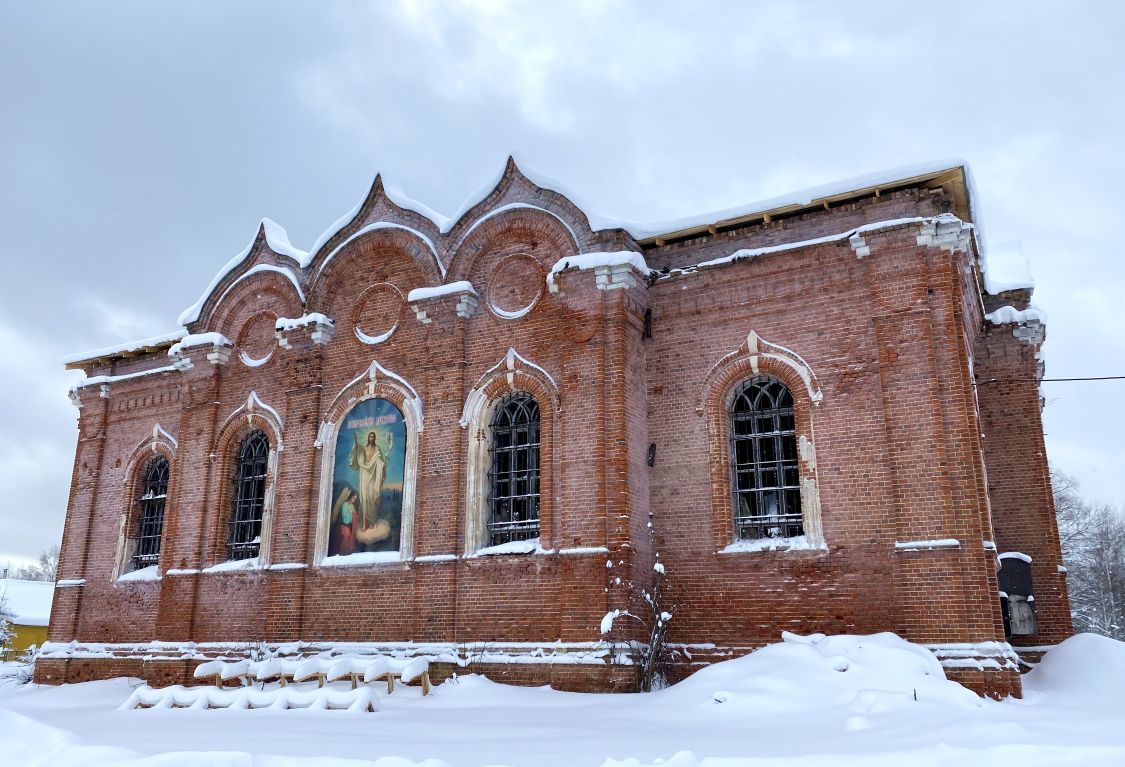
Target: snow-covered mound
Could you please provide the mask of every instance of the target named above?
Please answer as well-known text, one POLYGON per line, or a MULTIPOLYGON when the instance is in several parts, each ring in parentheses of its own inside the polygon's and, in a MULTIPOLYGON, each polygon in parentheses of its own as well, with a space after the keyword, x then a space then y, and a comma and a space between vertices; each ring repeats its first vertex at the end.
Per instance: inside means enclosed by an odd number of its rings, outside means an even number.
POLYGON ((665 691, 661 696, 682 705, 712 705, 777 713, 844 706, 861 713, 892 708, 913 700, 969 706, 982 706, 980 697, 957 683, 947 680, 940 664, 932 653, 891 633, 827 636, 820 634, 801 636, 784 632, 781 643, 769 645, 740 658, 713 664, 665 691))
POLYGON ((1023 677, 1024 693, 1030 695, 1049 693, 1055 701, 1076 698, 1085 703, 1107 702, 1119 707, 1122 692, 1125 688, 1125 642, 1087 633, 1071 637, 1050 650, 1036 668, 1023 677))
POLYGON ((0 743, 3 743, 3 763, 13 765, 29 765, 50 764, 52 760, 74 744, 75 739, 65 732, 40 723, 20 714, 0 708, 0 743))

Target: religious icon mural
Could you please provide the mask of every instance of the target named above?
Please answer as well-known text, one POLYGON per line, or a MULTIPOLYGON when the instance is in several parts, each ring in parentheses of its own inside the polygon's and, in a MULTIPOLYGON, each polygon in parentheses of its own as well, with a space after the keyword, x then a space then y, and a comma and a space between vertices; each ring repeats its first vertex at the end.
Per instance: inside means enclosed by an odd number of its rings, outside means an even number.
POLYGON ((406 427, 401 410, 389 400, 374 398, 359 403, 341 420, 335 444, 328 556, 347 555, 365 552, 393 552, 399 550, 406 443, 406 427))

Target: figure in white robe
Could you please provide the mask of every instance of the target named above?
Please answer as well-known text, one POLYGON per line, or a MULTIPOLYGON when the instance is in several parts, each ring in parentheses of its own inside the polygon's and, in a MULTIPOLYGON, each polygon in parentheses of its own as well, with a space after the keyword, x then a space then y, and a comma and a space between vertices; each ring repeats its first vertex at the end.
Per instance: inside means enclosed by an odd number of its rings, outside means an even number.
POLYGON ((367 545, 386 539, 390 532, 390 523, 379 516, 381 496, 386 474, 386 459, 391 449, 392 435, 388 433, 385 451, 378 444, 376 431, 369 431, 364 445, 360 443, 358 434, 354 434, 354 443, 349 458, 349 465, 359 473, 359 527, 356 536, 360 543, 367 545))

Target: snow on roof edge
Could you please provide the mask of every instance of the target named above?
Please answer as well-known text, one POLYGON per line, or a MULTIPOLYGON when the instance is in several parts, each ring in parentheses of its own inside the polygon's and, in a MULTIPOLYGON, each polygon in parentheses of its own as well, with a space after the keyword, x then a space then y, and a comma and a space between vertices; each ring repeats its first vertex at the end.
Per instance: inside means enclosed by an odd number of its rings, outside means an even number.
MULTIPOLYGON (((248 256, 257 238, 257 229, 254 237, 248 245, 220 269, 198 300, 182 312, 178 319, 179 324, 185 326, 198 320, 204 304, 219 283, 248 256)), ((303 269, 309 259, 309 253, 296 248, 290 243, 286 230, 270 218, 262 218, 258 228, 264 232, 267 245, 276 253, 290 257, 297 261, 303 269)))
MULTIPOLYGON (((511 158, 521 173, 538 187, 561 194, 585 214, 593 231, 621 228, 638 240, 784 207, 809 203, 813 200, 874 186, 879 186, 947 170, 963 169, 968 187, 972 188, 972 175, 967 160, 956 158, 914 164, 857 176, 729 208, 664 221, 632 222, 596 213, 586 201, 565 184, 538 171, 517 154, 512 152, 511 158)), ((419 213, 432 221, 442 234, 446 234, 474 207, 486 198, 500 184, 507 167, 506 162, 498 174, 467 197, 452 216, 445 216, 408 196, 398 184, 385 174, 380 174, 387 197, 400 207, 419 213)), ((313 256, 330 239, 352 220, 362 206, 363 200, 347 214, 337 221, 319 237, 309 252, 313 256)), ((970 208, 973 212, 972 220, 976 224, 975 193, 970 191, 970 208)))
POLYGON ((54 592, 54 583, 7 578, 0 580, 0 597, 5 603, 5 612, 12 617, 8 619, 17 625, 34 626, 48 626, 54 592))
MULTIPOLYGON (((585 215, 593 231, 623 229, 637 241, 790 206, 808 204, 815 200, 949 170, 961 169, 965 180, 970 216, 981 257, 981 265, 987 281, 989 270, 973 174, 967 160, 956 158, 913 164, 848 178, 729 208, 664 221, 632 222, 596 214, 587 202, 566 185, 539 172, 515 153, 509 155, 521 174, 538 187, 563 195, 585 215)), ((467 197, 453 216, 445 216, 407 195, 395 178, 384 173, 376 174, 388 199, 399 207, 419 214, 431 221, 441 234, 448 234, 463 217, 497 188, 507 169, 506 162, 498 174, 467 197)), ((284 229, 268 218, 261 220, 268 244, 276 252, 293 257, 304 269, 332 237, 355 219, 367 198, 367 193, 349 212, 335 222, 318 237, 309 251, 300 251, 291 244, 284 229)), ((203 305, 219 282, 249 254, 249 246, 220 270, 199 300, 180 315, 180 323, 186 325, 198 320, 203 305)))
POLYGON ((156 336, 92 350, 76 354, 69 355, 63 358, 64 365, 68 365, 140 350, 148 347, 161 346, 168 343, 174 343, 187 335, 187 330, 182 328, 178 330, 156 336))
MULTIPOLYGON (((963 169, 967 180, 971 175, 968 163, 960 158, 913 164, 848 178, 725 209, 663 221, 639 223, 622 222, 622 227, 636 239, 641 240, 686 229, 709 225, 719 221, 748 216, 794 205, 806 205, 816 200, 866 188, 886 185, 947 170, 963 169)), ((970 192, 970 210, 974 196, 970 192)), ((971 220, 976 223, 975 212, 971 220)))

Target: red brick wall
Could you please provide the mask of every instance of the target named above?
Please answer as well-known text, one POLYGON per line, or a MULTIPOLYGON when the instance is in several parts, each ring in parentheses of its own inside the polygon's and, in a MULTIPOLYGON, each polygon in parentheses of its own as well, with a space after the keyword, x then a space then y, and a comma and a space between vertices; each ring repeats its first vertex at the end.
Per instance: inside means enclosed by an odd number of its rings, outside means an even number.
POLYGON ((1043 646, 1057 643, 1073 633, 1061 554, 1040 416, 1040 394, 1038 384, 1038 343, 1016 338, 1014 325, 986 326, 975 347, 975 364, 993 529, 998 553, 1021 552, 1030 555, 1038 635, 1011 637, 1014 646, 1043 646))
MULTIPOLYGON (((869 632, 891 630, 923 643, 1001 640, 993 556, 981 547, 991 536, 979 434, 984 425, 998 540, 1042 558, 1037 583, 1058 541, 1011 519, 1027 471, 1045 473, 1045 460, 993 446, 1041 434, 1034 387, 1011 399, 997 389, 982 399, 979 424, 969 374, 970 346, 980 367, 1021 349, 980 333, 970 246, 919 245, 916 222, 866 233, 862 252, 844 239, 659 279, 600 290, 593 270, 563 272, 550 292, 544 279, 556 260, 580 252, 637 248, 622 231, 591 232, 584 216, 560 195, 535 188, 510 167, 500 186, 448 233, 385 199, 378 184, 356 217, 303 270, 259 240, 245 262, 220 281, 191 331, 219 331, 236 343, 227 364, 208 363, 205 348, 190 350, 191 369, 112 382, 104 398, 96 385, 81 389, 80 433, 59 577, 86 580, 86 585, 58 591, 51 627, 51 641, 271 641, 595 642, 601 615, 626 599, 606 574, 648 579, 657 552, 668 568, 677 608, 670 641, 745 648, 777 640, 780 631, 869 632), (542 410, 542 545, 544 549, 593 548, 594 552, 504 556, 338 568, 315 566, 322 449, 315 444, 321 422, 339 415, 373 360, 406 380, 424 402, 418 444, 413 549, 416 556, 465 552, 469 443, 479 435, 459 422, 474 386, 495 398, 514 386, 534 393, 542 410), (816 399, 789 363, 761 359, 762 370, 784 378, 796 395, 799 431, 815 446, 815 462, 802 467, 817 482, 826 550, 718 554, 731 537, 725 403, 731 388, 750 372, 750 332, 801 357, 815 378, 816 399), (250 427, 265 428, 277 453, 269 562, 306 564, 305 569, 186 574, 224 560, 234 450, 250 427), (112 571, 123 515, 133 513, 129 459, 150 444, 156 422, 175 437, 159 582, 115 583, 112 571), (288 333, 289 348, 274 348, 268 332, 275 318, 321 311, 337 323, 331 343, 314 344, 307 329, 288 333), (423 323, 404 299, 412 288, 469 279, 480 301, 470 317, 460 316, 458 295, 428 299, 423 323), (958 548, 896 552, 895 541, 956 537, 958 548), (306 304, 286 278, 273 270, 246 274, 254 263, 289 268, 299 274, 306 304), (398 324, 389 341, 363 344, 352 329, 374 335, 398 324), (243 407, 252 393, 278 413, 276 419, 243 407), (509 346, 529 362, 506 368, 509 346), (273 349, 268 362, 249 367, 239 354, 260 358, 273 349), (534 307, 517 319, 501 316, 535 300, 534 307), (393 221, 397 226, 363 230, 372 221, 393 221), (655 552, 648 541, 650 513, 655 527, 655 552), (646 463, 650 443, 657 448, 654 468, 646 463), (652 338, 642 335, 651 308, 652 338)), ((816 238, 865 223, 942 212, 941 193, 909 189, 836 208, 647 250, 652 268, 682 267, 744 248, 816 238)), ((530 666, 494 670, 505 678, 583 689, 624 685, 615 673, 530 666)), ((114 375, 169 364, 162 353, 102 364, 88 373, 114 375)), ((42 677, 94 672, 52 659, 42 677)), ((1044 591, 1040 621, 1066 606, 1044 591)), ((403 397, 392 383, 376 382, 381 396, 403 397)))

